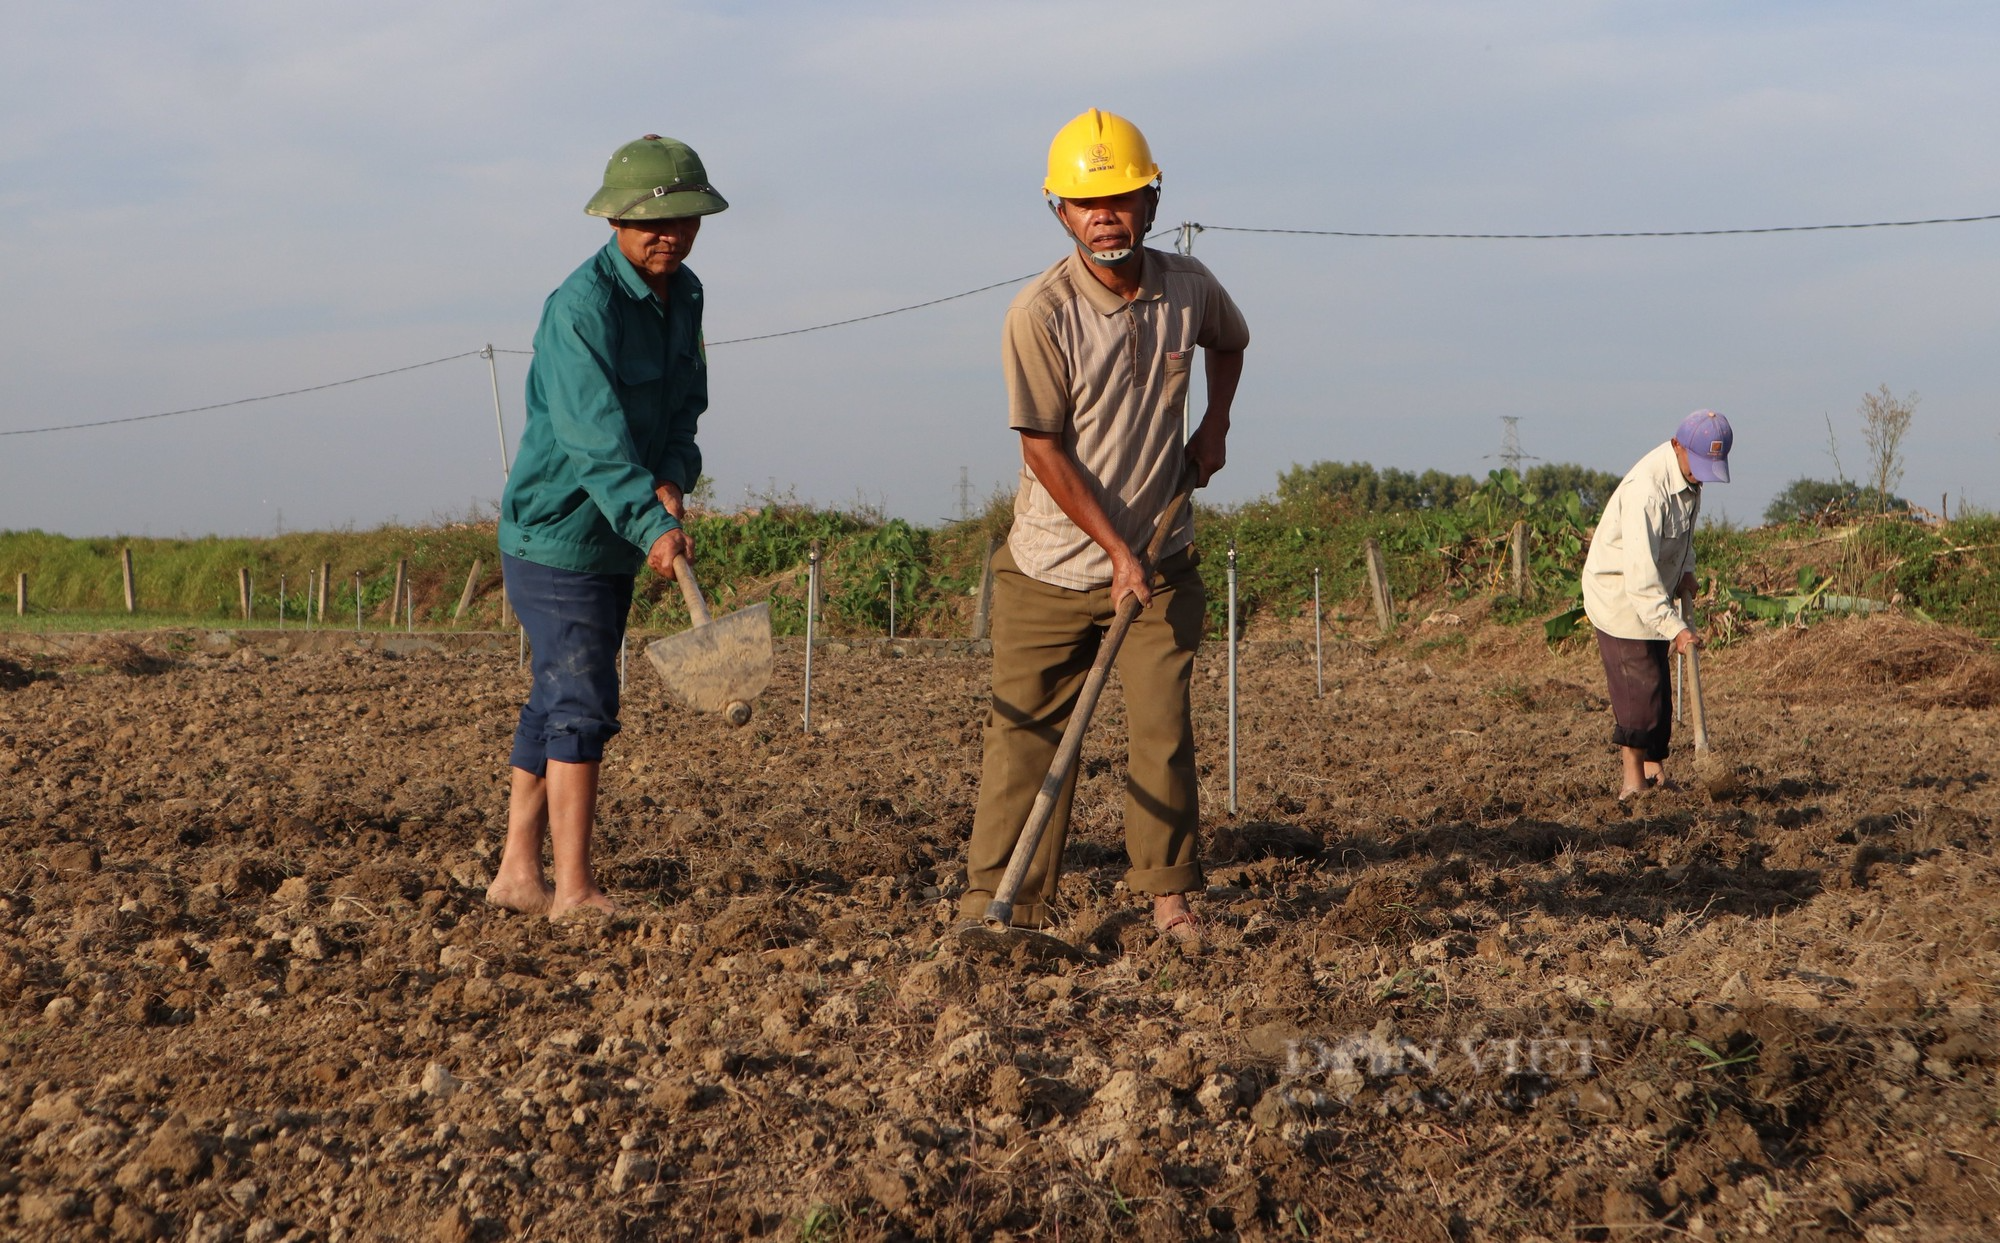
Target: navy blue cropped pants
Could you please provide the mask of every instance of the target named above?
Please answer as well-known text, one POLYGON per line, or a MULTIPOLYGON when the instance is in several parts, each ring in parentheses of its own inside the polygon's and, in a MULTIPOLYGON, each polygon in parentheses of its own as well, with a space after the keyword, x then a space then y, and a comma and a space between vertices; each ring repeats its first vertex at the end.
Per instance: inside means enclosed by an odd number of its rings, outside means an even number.
POLYGON ((507 597, 526 631, 531 651, 532 689, 517 723, 510 765, 542 777, 549 761, 580 763, 601 761, 607 741, 620 730, 618 664, 634 587, 635 576, 579 572, 547 566, 501 554, 507 597))

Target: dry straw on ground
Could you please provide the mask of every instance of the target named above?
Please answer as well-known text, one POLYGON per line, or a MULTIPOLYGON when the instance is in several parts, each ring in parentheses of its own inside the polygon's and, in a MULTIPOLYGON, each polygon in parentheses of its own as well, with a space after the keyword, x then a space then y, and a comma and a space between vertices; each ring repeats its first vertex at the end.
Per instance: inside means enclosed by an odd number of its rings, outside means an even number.
POLYGON ((1895 686, 1918 705, 1981 708, 2000 702, 2000 659, 1992 645, 1966 632, 1925 622, 1897 612, 1868 617, 1825 621, 1804 630, 1788 630, 1772 638, 1786 647, 1771 669, 1773 680, 1797 688, 1842 693, 1869 686, 1895 686))

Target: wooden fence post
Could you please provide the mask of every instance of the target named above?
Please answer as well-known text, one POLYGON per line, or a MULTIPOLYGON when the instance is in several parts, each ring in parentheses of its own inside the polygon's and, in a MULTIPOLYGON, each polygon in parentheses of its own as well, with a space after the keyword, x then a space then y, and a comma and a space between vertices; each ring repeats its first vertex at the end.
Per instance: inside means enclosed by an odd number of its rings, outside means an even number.
POLYGON ((317 620, 320 624, 324 625, 330 578, 330 562, 322 562, 319 568, 316 605, 317 620))
POLYGON ((994 579, 993 570, 993 560, 997 550, 998 541, 994 537, 988 536, 977 605, 973 621, 971 638, 976 641, 987 639, 994 579))
POLYGON ((121 557, 123 584, 123 594, 125 609, 128 614, 136 613, 136 597, 132 554, 129 546, 122 550, 121 557))
POLYGON ((1365 545, 1367 569, 1374 605, 1381 631, 1384 635, 1393 632, 1395 625, 1394 608, 1382 552, 1378 540, 1371 535, 1365 545))
POLYGON ((28 575, 24 572, 18 572, 17 577, 17 616, 25 616, 28 610, 28 575))
POLYGON ((1529 575, 1527 550, 1528 536, 1525 520, 1517 520, 1512 529, 1510 540, 1510 554, 1513 594, 1523 602, 1532 598, 1533 585, 1529 575))
POLYGON ((476 557, 472 565, 453 616, 454 625, 460 621, 471 603, 483 568, 483 559, 476 557))
POLYGON ((239 567, 238 586, 242 620, 248 622, 252 617, 251 578, 248 567, 239 567))
POLYGON ((396 563, 392 594, 389 606, 389 620, 392 628, 402 604, 407 580, 407 560, 400 557, 396 563))

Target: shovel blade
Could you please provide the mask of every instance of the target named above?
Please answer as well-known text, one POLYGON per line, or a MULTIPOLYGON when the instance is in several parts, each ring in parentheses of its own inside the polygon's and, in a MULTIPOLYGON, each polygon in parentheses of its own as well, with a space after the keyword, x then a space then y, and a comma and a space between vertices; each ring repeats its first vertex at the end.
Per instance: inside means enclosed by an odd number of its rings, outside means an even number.
POLYGON ((768 604, 760 603, 712 620, 707 624, 653 642, 646 647, 647 658, 662 677, 671 696, 686 707, 703 712, 724 712, 732 702, 750 702, 769 685, 773 663, 773 646, 768 604))

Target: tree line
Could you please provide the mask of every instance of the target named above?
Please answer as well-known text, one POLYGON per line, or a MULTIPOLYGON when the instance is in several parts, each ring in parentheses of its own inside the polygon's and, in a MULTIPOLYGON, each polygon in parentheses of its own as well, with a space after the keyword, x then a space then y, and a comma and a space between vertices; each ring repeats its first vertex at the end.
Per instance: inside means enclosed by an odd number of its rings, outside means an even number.
MULTIPOLYGON (((1859 407, 1866 457, 1863 480, 1849 478, 1841 461, 1838 440, 1829 417, 1826 450, 1834 466, 1834 479, 1798 476, 1772 500, 1762 516, 1767 524, 1837 521, 1850 514, 1907 512, 1912 505, 1894 492, 1904 472, 1902 447, 1919 398, 1915 392, 1899 397, 1885 385, 1863 396, 1859 407)), ((1285 502, 1344 500, 1365 514, 1448 510, 1474 495, 1487 481, 1427 468, 1421 472, 1331 460, 1295 465, 1278 476, 1278 500, 1285 502)), ((1520 478, 1528 493, 1551 500, 1575 493, 1586 517, 1597 515, 1623 476, 1573 463, 1546 463, 1529 468, 1520 478)))
MULTIPOLYGON (((1470 498, 1487 480, 1430 469, 1417 473, 1393 467, 1379 468, 1365 462, 1320 461, 1307 465, 1295 464, 1278 477, 1278 497, 1283 502, 1307 502, 1328 499, 1347 500, 1363 513, 1386 513, 1449 509, 1470 498)), ((1575 493, 1585 514, 1597 514, 1621 480, 1620 475, 1571 463, 1546 463, 1528 469, 1520 479, 1529 492, 1548 499, 1575 493)))

